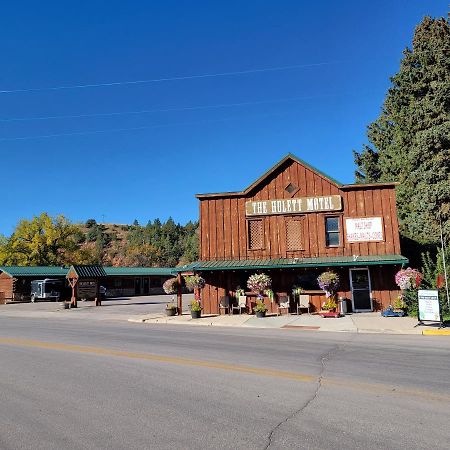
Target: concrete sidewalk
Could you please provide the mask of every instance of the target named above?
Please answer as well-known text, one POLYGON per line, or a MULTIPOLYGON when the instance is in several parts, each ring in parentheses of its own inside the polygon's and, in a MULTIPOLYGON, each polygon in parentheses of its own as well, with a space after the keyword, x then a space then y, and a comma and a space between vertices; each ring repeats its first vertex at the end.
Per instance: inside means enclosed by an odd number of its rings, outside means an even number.
POLYGON ((189 313, 181 316, 168 317, 162 313, 131 317, 127 320, 133 322, 151 324, 180 324, 198 326, 250 327, 257 328, 270 328, 325 331, 338 332, 371 333, 402 334, 430 334, 429 331, 437 330, 437 326, 430 325, 415 327, 418 322, 416 318, 408 317, 383 317, 378 313, 369 313, 349 314, 339 318, 323 318, 317 314, 287 315, 277 316, 271 315, 261 319, 251 315, 205 315, 198 319, 192 319, 189 313))

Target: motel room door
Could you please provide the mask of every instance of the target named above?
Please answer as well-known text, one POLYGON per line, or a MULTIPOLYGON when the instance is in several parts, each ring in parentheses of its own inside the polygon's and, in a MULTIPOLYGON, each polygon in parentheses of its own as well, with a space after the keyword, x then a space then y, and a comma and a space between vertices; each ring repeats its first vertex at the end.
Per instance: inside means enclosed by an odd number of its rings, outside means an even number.
POLYGON ((135 278, 135 294, 136 296, 140 296, 141 294, 141 279, 139 278, 135 278))
POLYGON ((350 269, 350 282, 352 297, 352 306, 354 312, 369 312, 373 310, 371 289, 370 274, 368 268, 356 269, 350 269))

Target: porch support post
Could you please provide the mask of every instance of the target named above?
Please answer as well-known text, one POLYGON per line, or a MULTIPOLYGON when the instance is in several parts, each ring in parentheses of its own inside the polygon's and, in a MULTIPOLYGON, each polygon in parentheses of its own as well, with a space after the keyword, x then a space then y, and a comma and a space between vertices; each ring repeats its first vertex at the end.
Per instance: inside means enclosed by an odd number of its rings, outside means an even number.
POLYGON ((75 278, 71 279, 69 279, 69 283, 72 289, 71 306, 73 308, 77 308, 77 299, 75 293, 75 288, 78 280, 75 278))
POLYGON ((182 277, 181 272, 178 272, 177 277, 177 282, 178 280, 177 287, 177 299, 178 315, 182 315, 183 302, 182 301, 182 277))

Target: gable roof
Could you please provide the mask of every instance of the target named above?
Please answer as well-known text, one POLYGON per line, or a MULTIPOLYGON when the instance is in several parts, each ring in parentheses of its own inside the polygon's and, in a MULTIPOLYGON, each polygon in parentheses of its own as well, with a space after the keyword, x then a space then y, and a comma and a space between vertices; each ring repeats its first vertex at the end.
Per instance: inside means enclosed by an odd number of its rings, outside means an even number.
POLYGON ((220 197, 224 196, 231 197, 235 197, 246 196, 251 191, 264 181, 271 175, 281 166, 288 161, 293 161, 307 168, 330 183, 341 189, 351 188, 381 186, 393 186, 399 183, 353 184, 343 184, 334 178, 330 176, 298 157, 290 153, 289 153, 283 158, 243 191, 227 192, 220 193, 198 194, 195 196, 199 199, 214 197, 220 197))
POLYGON ((72 278, 75 274, 79 278, 99 278, 107 276, 107 275, 103 267, 98 265, 72 265, 66 274, 67 278, 72 278))

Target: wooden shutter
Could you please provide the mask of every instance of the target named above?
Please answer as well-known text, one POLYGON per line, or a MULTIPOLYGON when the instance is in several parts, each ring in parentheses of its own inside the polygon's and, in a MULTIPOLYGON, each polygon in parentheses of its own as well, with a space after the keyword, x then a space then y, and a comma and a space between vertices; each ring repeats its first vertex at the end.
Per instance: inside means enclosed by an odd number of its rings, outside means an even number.
POLYGON ((303 218, 286 218, 286 245, 287 251, 302 250, 304 249, 303 244, 303 218))
POLYGON ((248 220, 248 247, 250 250, 261 249, 263 248, 264 241, 263 224, 262 218, 257 220, 248 220))

